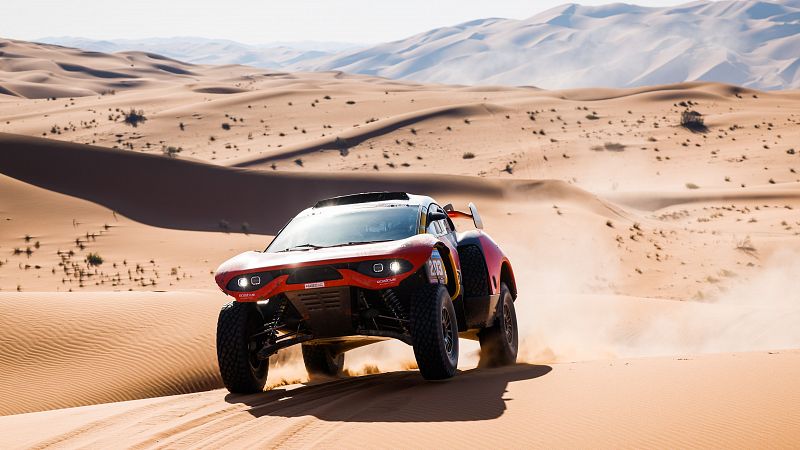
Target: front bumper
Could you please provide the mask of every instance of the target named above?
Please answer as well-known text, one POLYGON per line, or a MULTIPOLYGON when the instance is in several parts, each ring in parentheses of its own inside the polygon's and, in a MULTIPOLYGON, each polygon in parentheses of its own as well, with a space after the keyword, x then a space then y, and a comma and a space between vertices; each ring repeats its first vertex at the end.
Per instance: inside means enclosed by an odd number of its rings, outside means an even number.
MULTIPOLYGON (((274 297, 283 293, 287 294, 324 289, 353 287, 372 290, 377 290, 396 287, 404 280, 413 274, 416 268, 403 273, 380 278, 368 276, 348 268, 335 267, 331 265, 339 275, 338 279, 328 279, 332 277, 319 278, 296 276, 295 272, 304 270, 300 267, 292 272, 280 274, 260 288, 254 291, 246 292, 234 291, 223 288, 222 291, 241 302, 255 302, 274 297)), ((327 266, 312 266, 307 269, 318 268, 327 266)), ((278 272, 288 272, 284 269, 278 272)))

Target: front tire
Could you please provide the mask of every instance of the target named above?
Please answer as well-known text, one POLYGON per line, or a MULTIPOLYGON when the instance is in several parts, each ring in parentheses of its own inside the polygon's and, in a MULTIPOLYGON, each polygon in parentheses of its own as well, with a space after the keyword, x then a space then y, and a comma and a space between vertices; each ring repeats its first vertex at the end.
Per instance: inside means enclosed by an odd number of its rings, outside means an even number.
POLYGON ((322 377, 336 377, 342 374, 344 366, 344 353, 340 353, 336 354, 330 346, 322 345, 311 345, 301 344, 303 359, 310 379, 316 379, 322 377))
POLYGON ((413 294, 410 309, 410 331, 415 356, 421 375, 427 380, 439 380, 453 377, 456 372, 459 351, 458 328, 455 312, 449 293, 444 286, 436 284, 425 286, 413 294))
POLYGON ((501 282, 501 293, 496 318, 493 325, 480 331, 478 336, 480 341, 481 350, 480 354, 479 367, 496 367, 514 364, 517 358, 519 342, 517 322, 513 298, 506 284, 501 282))
POLYGON ((256 356, 262 345, 262 341, 250 337, 262 330, 265 322, 255 303, 243 303, 234 301, 224 305, 220 311, 217 327, 217 352, 219 369, 224 385, 231 393, 248 394, 262 392, 266 382, 269 363, 267 359, 260 359, 256 356))

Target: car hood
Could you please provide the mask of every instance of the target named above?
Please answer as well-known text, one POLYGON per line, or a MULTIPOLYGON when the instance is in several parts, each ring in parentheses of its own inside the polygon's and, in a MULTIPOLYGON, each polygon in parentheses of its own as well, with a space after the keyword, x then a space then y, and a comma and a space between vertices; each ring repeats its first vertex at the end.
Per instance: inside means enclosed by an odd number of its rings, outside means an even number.
POLYGON ((304 265, 330 264, 340 262, 376 259, 387 257, 401 257, 409 260, 416 266, 427 260, 430 256, 433 247, 438 240, 430 234, 420 234, 401 240, 310 250, 301 250, 273 253, 254 251, 245 252, 222 263, 217 270, 216 275, 218 279, 233 272, 244 272, 252 270, 268 270, 279 269, 304 265))

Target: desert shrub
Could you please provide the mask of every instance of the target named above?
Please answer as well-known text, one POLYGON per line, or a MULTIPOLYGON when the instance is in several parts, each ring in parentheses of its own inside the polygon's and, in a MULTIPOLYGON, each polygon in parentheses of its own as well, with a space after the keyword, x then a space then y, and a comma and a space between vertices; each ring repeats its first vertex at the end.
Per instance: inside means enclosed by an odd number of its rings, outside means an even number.
POLYGON ((699 186, 694 183, 687 183, 685 184, 686 188, 691 189, 699 189, 699 186))
POLYGON ((475 158, 475 154, 471 152, 465 152, 462 156, 463 159, 471 159, 475 158))
POLYGON ((222 123, 221 126, 222 129, 225 130, 230 130, 231 128, 230 124, 226 123, 222 123))
POLYGON ((89 253, 86 258, 86 261, 88 265, 93 266, 98 266, 102 264, 104 260, 103 259, 98 253, 89 253))
POLYGON ((134 127, 137 127, 140 123, 144 123, 147 119, 144 114, 144 110, 137 110, 132 108, 127 112, 122 112, 124 119, 125 123, 134 127))
POLYGON ((686 110, 681 113, 680 125, 692 131, 701 131, 706 129, 704 122, 703 116, 699 112, 692 110, 686 110))
POLYGON ((174 157, 183 150, 181 147, 167 146, 163 146, 162 149, 162 153, 167 156, 170 157, 174 157))

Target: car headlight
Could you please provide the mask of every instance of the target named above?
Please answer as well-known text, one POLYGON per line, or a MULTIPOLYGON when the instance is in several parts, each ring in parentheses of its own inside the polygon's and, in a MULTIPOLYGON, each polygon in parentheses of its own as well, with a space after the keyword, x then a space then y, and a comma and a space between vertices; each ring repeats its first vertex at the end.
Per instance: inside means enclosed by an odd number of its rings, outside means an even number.
POLYGON ((231 279, 228 283, 226 289, 232 291, 243 292, 254 291, 259 289, 274 279, 274 278, 270 272, 260 272, 256 273, 242 274, 231 279))
POLYGON ((387 260, 376 260, 359 262, 356 270, 360 273, 375 278, 384 278, 410 271, 414 266, 408 261, 401 259, 389 259, 387 260))

